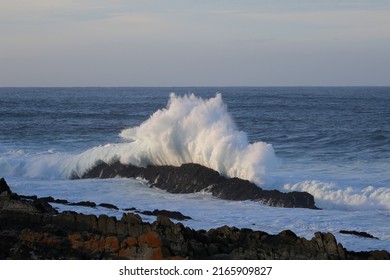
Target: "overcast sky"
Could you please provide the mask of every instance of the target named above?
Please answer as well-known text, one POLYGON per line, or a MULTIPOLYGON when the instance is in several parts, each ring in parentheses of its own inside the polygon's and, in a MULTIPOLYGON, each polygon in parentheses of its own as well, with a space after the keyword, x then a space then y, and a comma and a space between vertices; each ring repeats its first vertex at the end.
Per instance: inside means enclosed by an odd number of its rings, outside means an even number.
POLYGON ((390 0, 190 0, 0 0, 0 86, 271 86, 324 85, 390 85, 390 0))

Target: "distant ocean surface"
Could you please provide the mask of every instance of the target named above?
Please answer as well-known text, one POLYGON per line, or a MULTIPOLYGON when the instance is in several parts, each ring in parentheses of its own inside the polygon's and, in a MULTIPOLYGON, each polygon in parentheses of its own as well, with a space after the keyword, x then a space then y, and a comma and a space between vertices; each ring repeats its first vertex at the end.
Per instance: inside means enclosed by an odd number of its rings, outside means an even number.
MULTIPOLYGON (((390 249, 390 87, 242 87, 212 88, 200 87, 152 88, 0 88, 0 177, 4 177, 15 192, 28 195, 49 196, 76 201, 87 200, 110 203, 124 208, 135 207, 141 210, 164 209, 181 212, 194 218, 184 223, 194 228, 210 228, 225 225, 250 228, 275 233, 288 228, 307 238, 311 238, 315 231, 332 232, 348 250, 390 249), (324 210, 272 208, 252 202, 235 202, 216 199, 206 193, 174 195, 149 187, 146 181, 129 179, 91 180, 68 180, 73 173, 82 173, 100 160, 108 162, 118 160, 139 165, 156 164, 180 165, 185 162, 196 162, 212 168, 227 176, 248 179, 265 189, 278 189, 282 191, 307 191, 315 197, 316 205, 324 210), (374 240, 339 234, 341 229, 367 231, 380 239, 374 240)), ((91 209, 52 204, 60 210, 72 210, 88 213, 91 209)), ((96 208, 93 213, 103 213, 120 217, 123 212, 96 208)), ((154 217, 142 216, 146 221, 153 221, 154 217)))

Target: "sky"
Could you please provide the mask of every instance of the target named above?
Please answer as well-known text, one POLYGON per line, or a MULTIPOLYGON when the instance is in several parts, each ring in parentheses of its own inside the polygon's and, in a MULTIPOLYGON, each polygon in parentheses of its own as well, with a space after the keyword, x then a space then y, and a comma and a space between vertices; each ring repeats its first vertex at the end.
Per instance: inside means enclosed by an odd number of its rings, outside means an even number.
POLYGON ((0 0, 0 87, 11 86, 386 86, 390 85, 390 0, 195 0, 0 0))

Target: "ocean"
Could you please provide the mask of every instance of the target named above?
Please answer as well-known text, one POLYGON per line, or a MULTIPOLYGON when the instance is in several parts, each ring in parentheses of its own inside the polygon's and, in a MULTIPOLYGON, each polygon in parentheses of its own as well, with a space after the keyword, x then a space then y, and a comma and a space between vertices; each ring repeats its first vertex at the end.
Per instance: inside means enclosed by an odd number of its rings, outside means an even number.
MULTIPOLYGON (((0 88, 0 177, 4 177, 14 192, 26 195, 50 196, 75 202, 87 200, 114 204, 121 209, 134 207, 142 211, 160 209, 179 211, 193 219, 181 223, 195 229, 209 229, 224 225, 261 230, 273 234, 289 228, 298 235, 310 239, 316 231, 331 232, 347 249, 356 251, 390 249, 390 87, 175 87, 107 88, 0 88), (108 162, 117 161, 145 166, 149 164, 166 165, 179 165, 186 162, 194 162, 210 167, 229 177, 238 177, 252 181, 262 188, 286 191, 307 191, 314 196, 316 203, 323 210, 295 209, 271 207, 248 201, 227 201, 215 198, 206 192, 190 194, 171 194, 151 187, 142 179, 70 180, 72 174, 84 172, 101 160, 108 162), (340 234, 340 230, 366 231, 380 239, 370 239, 340 234)), ((105 214, 121 217, 123 210, 51 204, 60 211, 71 210, 84 213, 105 214)), ((152 222, 156 217, 141 215, 145 221, 152 222)))

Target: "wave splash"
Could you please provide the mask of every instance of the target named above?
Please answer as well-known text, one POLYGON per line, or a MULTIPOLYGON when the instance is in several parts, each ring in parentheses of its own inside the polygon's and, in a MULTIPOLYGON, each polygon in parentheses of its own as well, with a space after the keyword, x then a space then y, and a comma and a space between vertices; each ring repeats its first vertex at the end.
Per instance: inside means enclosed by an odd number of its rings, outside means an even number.
POLYGON ((108 163, 118 160, 125 164, 133 164, 138 166, 155 165, 168 165, 179 166, 184 163, 197 163, 213 169, 229 177, 237 177, 249 180, 257 184, 263 184, 269 171, 274 167, 277 161, 272 145, 262 142, 249 143, 246 133, 238 130, 223 101, 221 94, 217 93, 215 97, 208 99, 203 99, 192 94, 177 96, 171 93, 167 107, 157 111, 147 120, 139 126, 122 130, 120 135, 124 142, 119 144, 111 144, 91 149, 75 157, 73 164, 78 174, 93 166, 99 159, 108 163))
POLYGON ((365 209, 378 210, 376 209, 390 210, 390 188, 369 186, 361 189, 357 189, 352 187, 340 188, 334 183, 329 183, 313 180, 309 181, 305 181, 293 184, 285 184, 282 188, 286 191, 306 191, 314 196, 317 206, 321 208, 332 209, 357 210, 365 209))
MULTIPOLYGON (((171 165, 178 166, 184 163, 194 162, 209 167, 229 177, 237 177, 249 180, 259 185, 266 186, 271 172, 278 163, 272 145, 262 142, 249 143, 246 133, 238 130, 223 101, 220 93, 209 99, 203 99, 192 94, 180 96, 171 93, 167 107, 157 111, 144 122, 138 126, 126 129, 120 132, 123 143, 109 144, 92 148, 80 154, 61 153, 54 150, 37 153, 30 153, 22 150, 10 151, 6 148, 0 147, 0 164, 1 176, 12 176, 32 178, 61 179, 69 178, 75 173, 81 175, 100 161, 110 163, 118 160, 126 164, 130 163, 138 166, 155 165, 171 165)), ((285 191, 305 191, 313 195, 318 207, 329 209, 381 209, 390 210, 390 188, 368 186, 362 189, 342 186, 336 182, 330 183, 312 180, 286 184, 281 188, 285 191)), ((294 181, 293 175, 289 180, 294 181)), ((301 171, 297 170, 297 176, 301 171)))

